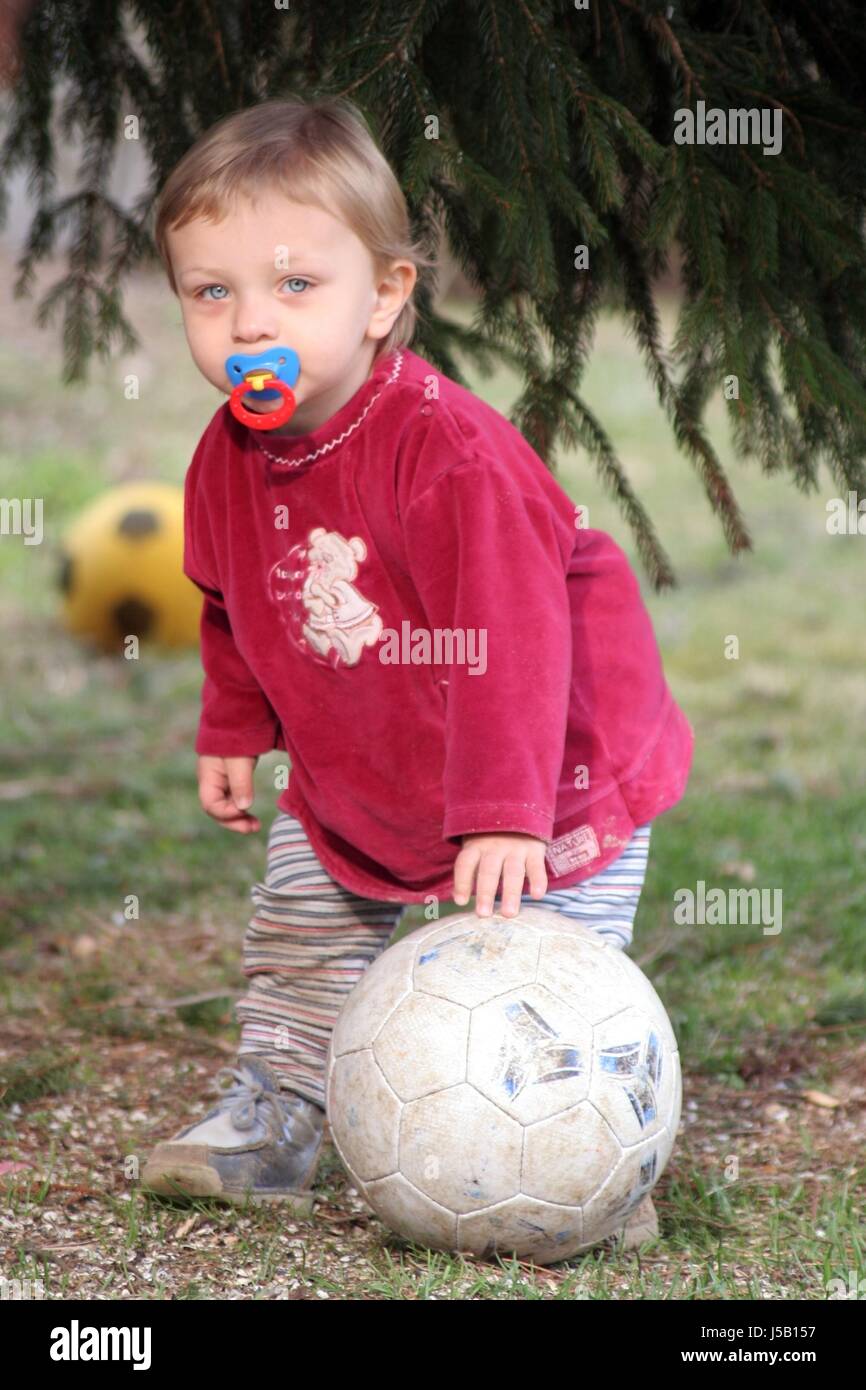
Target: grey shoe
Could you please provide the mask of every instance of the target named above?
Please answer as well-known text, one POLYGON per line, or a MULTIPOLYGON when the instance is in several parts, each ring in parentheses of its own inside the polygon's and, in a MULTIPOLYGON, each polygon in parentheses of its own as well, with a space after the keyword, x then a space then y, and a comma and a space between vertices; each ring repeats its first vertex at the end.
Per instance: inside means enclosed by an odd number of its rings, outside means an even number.
POLYGON ((283 1203, 296 1214, 308 1217, 312 1212, 312 1186, 324 1138, 325 1113, 320 1106, 293 1092, 280 1089, 278 1076, 262 1057, 252 1054, 241 1055, 236 1066, 220 1068, 215 1081, 223 1094, 213 1110, 166 1141, 156 1144, 142 1171, 142 1187, 165 1196, 201 1196, 233 1203, 283 1203))
POLYGON ((659 1235, 658 1216, 651 1195, 647 1194, 630 1214, 625 1224, 618 1233, 621 1250, 636 1248, 647 1242, 656 1240, 659 1235))

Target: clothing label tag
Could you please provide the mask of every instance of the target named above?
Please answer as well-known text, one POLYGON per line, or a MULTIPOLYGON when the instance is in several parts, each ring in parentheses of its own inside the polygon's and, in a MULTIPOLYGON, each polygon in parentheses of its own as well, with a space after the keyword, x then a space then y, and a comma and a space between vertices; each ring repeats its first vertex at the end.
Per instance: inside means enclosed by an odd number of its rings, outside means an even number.
POLYGON ((589 862, 600 855, 597 838, 591 825, 587 824, 574 829, 550 843, 545 854, 545 860, 549 865, 553 875, 558 877, 589 862))

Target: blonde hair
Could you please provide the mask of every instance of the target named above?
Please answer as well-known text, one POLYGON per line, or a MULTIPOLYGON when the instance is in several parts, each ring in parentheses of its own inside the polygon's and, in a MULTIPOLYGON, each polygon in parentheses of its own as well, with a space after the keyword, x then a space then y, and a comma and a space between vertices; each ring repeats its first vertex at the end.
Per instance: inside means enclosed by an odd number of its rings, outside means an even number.
MULTIPOLYGON (((342 220, 369 250, 377 274, 383 274, 393 260, 409 259, 420 273, 437 265, 413 238, 406 201, 394 172, 373 137, 360 111, 344 97, 331 97, 310 101, 294 97, 269 100, 221 118, 194 143, 170 173, 156 201, 154 239, 174 294, 178 293, 169 254, 167 234, 198 216, 220 222, 238 195, 254 196, 259 189, 279 187, 290 200, 319 207, 342 220)), ((412 341, 419 313, 411 293, 377 352, 377 357, 412 341)))

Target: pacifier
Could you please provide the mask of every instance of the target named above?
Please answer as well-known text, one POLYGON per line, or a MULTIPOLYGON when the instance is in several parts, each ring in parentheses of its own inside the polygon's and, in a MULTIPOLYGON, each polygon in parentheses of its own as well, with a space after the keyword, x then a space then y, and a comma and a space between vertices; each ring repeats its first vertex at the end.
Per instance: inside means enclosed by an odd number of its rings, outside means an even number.
POLYGON ((291 388, 297 381, 300 371, 299 357, 295 351, 281 344, 257 354, 233 354, 225 360, 225 370, 233 388, 229 400, 230 411, 238 421, 255 430, 273 430, 288 421, 296 409, 296 399, 291 388), (243 397, 251 391, 256 392, 263 401, 282 396, 282 405, 275 411, 264 414, 249 410, 243 404, 243 397))

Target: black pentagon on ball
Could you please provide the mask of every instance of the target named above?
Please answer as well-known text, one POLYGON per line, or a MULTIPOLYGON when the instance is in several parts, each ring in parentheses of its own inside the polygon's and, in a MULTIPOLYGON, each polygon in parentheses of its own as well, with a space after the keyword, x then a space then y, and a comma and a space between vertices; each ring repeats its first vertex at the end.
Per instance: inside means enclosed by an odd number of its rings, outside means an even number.
POLYGON ((130 634, 145 638, 156 627, 156 614, 150 606, 134 598, 126 598, 113 607, 112 616, 116 629, 120 636, 124 637, 130 634))
POLYGON ((56 577, 56 585, 64 595, 69 595, 72 590, 75 567, 73 557, 63 550, 60 555, 60 561, 56 577))
POLYGON ((120 534, 130 538, 137 539, 157 532, 160 528, 160 520, 158 514, 144 507, 126 512, 118 523, 117 529, 120 534))

